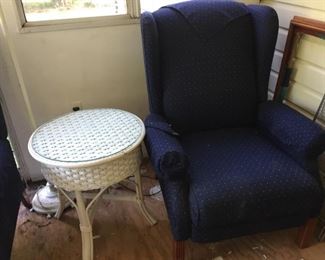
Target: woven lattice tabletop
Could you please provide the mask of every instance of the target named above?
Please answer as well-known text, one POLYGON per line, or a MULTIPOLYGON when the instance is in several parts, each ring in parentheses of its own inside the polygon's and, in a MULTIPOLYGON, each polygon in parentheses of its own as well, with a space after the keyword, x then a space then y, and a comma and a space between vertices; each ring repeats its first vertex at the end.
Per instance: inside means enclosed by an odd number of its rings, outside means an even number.
POLYGON ((133 114, 117 109, 95 109, 91 110, 84 110, 68 114, 43 125, 34 132, 30 142, 30 150, 33 157, 43 163, 58 166, 72 167, 89 165, 93 161, 97 162, 103 159, 106 161, 117 157, 122 154, 126 153, 134 148, 142 141, 144 134, 144 127, 142 121, 133 114))
POLYGON ((95 109, 80 111, 68 114, 43 125, 36 130, 30 139, 29 146, 29 150, 32 156, 37 160, 42 163, 42 173, 47 180, 55 185, 68 191, 74 191, 78 190, 83 191, 101 188, 117 183, 125 178, 134 174, 134 171, 138 169, 141 162, 141 150, 140 143, 142 142, 145 132, 144 126, 141 120, 133 114, 117 109, 95 109))

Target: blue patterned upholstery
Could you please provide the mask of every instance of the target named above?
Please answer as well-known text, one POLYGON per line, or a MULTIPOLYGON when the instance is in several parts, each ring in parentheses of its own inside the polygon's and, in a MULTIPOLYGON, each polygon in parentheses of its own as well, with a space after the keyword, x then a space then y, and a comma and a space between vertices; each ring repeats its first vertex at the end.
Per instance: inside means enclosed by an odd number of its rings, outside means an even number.
POLYGON ((256 62, 257 66, 256 67, 257 77, 258 101, 261 102, 267 100, 268 84, 273 55, 274 44, 276 41, 278 29, 277 17, 277 15, 275 11, 266 6, 258 5, 248 5, 249 10, 253 21, 253 25, 255 30, 255 42, 256 62))
POLYGON ((19 206, 21 199, 22 190, 23 186, 20 178, 9 142, 6 140, 7 136, 7 131, 2 111, 0 106, 0 259, 9 260, 10 258, 11 249, 14 236, 19 206))
MULTIPOLYGON (((254 57, 254 37, 252 21, 247 8, 242 4, 232 2, 200 1, 199 5, 195 1, 185 4, 178 4, 163 8, 153 14, 155 20, 156 28, 159 32, 159 40, 158 44, 160 53, 159 58, 160 71, 169 73, 159 73, 159 86, 162 92, 162 112, 166 118, 178 132, 193 131, 222 127, 229 127, 237 125, 249 125, 253 123, 257 105, 250 101, 256 99, 256 89, 254 68, 255 64, 254 57), (214 115, 209 114, 211 110, 215 111, 214 115), (210 15, 216 13, 220 15, 210 15)), ((144 22, 146 19, 150 14, 144 14, 144 22)))
POLYGON ((7 133, 7 129, 5 123, 4 117, 0 106, 0 140, 4 140, 6 139, 8 135, 7 133))
POLYGON ((188 171, 190 189, 189 194, 192 224, 199 227, 206 228, 235 225, 241 223, 249 223, 281 217, 298 215, 302 212, 310 216, 315 216, 319 211, 319 206, 323 199, 323 195, 319 184, 314 177, 302 168, 283 151, 278 148, 254 128, 235 128, 200 132, 183 136, 181 142, 188 155, 190 163, 188 171))
POLYGON ((324 131, 308 119, 284 105, 266 101, 268 82, 278 27, 278 19, 274 10, 266 6, 248 5, 230 1, 195 0, 164 7, 153 13, 144 13, 141 20, 146 73, 151 114, 147 117, 145 124, 147 133, 145 141, 147 149, 161 185, 173 235, 176 240, 191 239, 198 242, 209 242, 242 235, 301 225, 309 218, 315 216, 319 213, 323 200, 323 194, 318 173, 317 156, 325 150, 324 131))
POLYGON ((145 125, 147 129, 147 137, 146 141, 148 149, 148 151, 152 156, 154 166, 158 170, 157 173, 161 178, 167 177, 174 178, 181 178, 187 170, 188 161, 182 147, 177 138, 177 133, 173 131, 170 125, 160 116, 155 114, 151 114, 145 121, 145 125))
POLYGON ((315 158, 323 152, 325 147, 325 133, 322 128, 292 109, 291 109, 284 105, 273 102, 261 103, 258 118, 258 127, 263 130, 264 134, 269 138, 280 148, 285 151, 303 167, 307 170, 316 174, 318 174, 315 158))

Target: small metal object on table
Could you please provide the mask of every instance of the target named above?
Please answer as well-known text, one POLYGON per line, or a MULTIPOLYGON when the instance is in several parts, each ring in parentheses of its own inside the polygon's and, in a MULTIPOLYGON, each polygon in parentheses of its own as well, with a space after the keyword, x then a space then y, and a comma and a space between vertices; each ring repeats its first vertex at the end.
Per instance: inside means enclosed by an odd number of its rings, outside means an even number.
POLYGON ((60 207, 56 215, 61 215, 64 205, 64 197, 76 208, 79 219, 82 238, 82 252, 83 260, 93 260, 93 243, 92 224, 98 200, 109 187, 131 176, 135 176, 136 196, 119 197, 104 193, 104 197, 112 199, 131 200, 137 202, 143 215, 152 226, 157 221, 149 214, 144 203, 141 185, 140 166, 142 158, 141 143, 145 134, 145 129, 142 121, 134 115, 128 112, 116 109, 93 109, 74 112, 63 116, 41 126, 34 132, 29 141, 28 147, 31 155, 42 164, 42 172, 47 181, 55 185, 59 191, 60 207), (76 203, 71 196, 72 191, 75 195, 76 203), (96 190, 95 196, 88 192, 96 190), (91 198, 90 203, 86 204, 85 200, 91 198))

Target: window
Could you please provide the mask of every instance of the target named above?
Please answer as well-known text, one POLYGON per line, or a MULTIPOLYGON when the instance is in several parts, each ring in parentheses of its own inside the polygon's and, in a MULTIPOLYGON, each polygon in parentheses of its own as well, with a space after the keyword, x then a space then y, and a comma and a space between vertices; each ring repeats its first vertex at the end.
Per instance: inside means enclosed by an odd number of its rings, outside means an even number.
POLYGON ((26 22, 47 21, 51 20, 72 19, 77 18, 106 16, 123 15, 127 15, 127 5, 126 0, 21 0, 22 5, 26 20, 26 22))
POLYGON ((17 0, 20 1, 25 20, 25 22, 35 22, 78 18, 111 16, 126 15, 132 12, 132 7, 139 6, 139 1, 141 4, 141 11, 154 11, 158 9, 162 6, 183 1, 185 0, 17 0))
POLYGON ((146 11, 154 11, 165 5, 171 4, 183 1, 190 1, 188 0, 12 0, 17 4, 21 25, 22 27, 21 32, 45 31, 63 29, 71 29, 81 27, 87 27, 124 24, 129 23, 138 23, 139 19, 133 19, 140 17, 141 12, 146 11))
POLYGON ((148 11, 152 12, 158 9, 163 6, 180 2, 183 2, 187 0, 141 0, 141 12, 148 11))

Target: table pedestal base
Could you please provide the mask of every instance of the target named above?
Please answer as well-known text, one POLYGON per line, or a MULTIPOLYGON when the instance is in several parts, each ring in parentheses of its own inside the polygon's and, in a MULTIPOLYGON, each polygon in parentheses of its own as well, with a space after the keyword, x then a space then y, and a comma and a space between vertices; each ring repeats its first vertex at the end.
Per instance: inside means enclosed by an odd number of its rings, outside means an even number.
POLYGON ((32 200, 32 206, 31 211, 34 211, 41 214, 45 214, 50 218, 54 215, 55 218, 59 219, 63 212, 65 208, 69 207, 71 205, 62 197, 62 193, 58 192, 57 188, 52 184, 48 182, 47 182, 46 186, 43 187, 38 190, 34 196, 32 200))
POLYGON ((49 216, 56 213, 61 206, 57 190, 52 184, 48 183, 43 187, 38 190, 34 196, 32 200, 32 208, 31 210, 36 212, 38 213, 45 214, 49 216))
MULTIPOLYGON (((78 216, 80 224, 80 228, 82 240, 82 260, 93 260, 93 238, 92 225, 97 205, 100 198, 106 199, 130 201, 137 202, 139 206, 142 213, 148 222, 152 225, 156 224, 157 222, 150 214, 145 206, 142 191, 140 172, 135 173, 136 192, 136 196, 120 196, 108 194, 103 194, 109 186, 103 188, 96 194, 87 192, 75 191, 76 204, 73 200, 64 190, 58 188, 59 192, 65 196, 69 201, 76 209, 78 216), (86 206, 85 202, 86 199, 92 199, 86 206)), ((60 199, 64 205, 63 199, 61 194, 60 199)))

